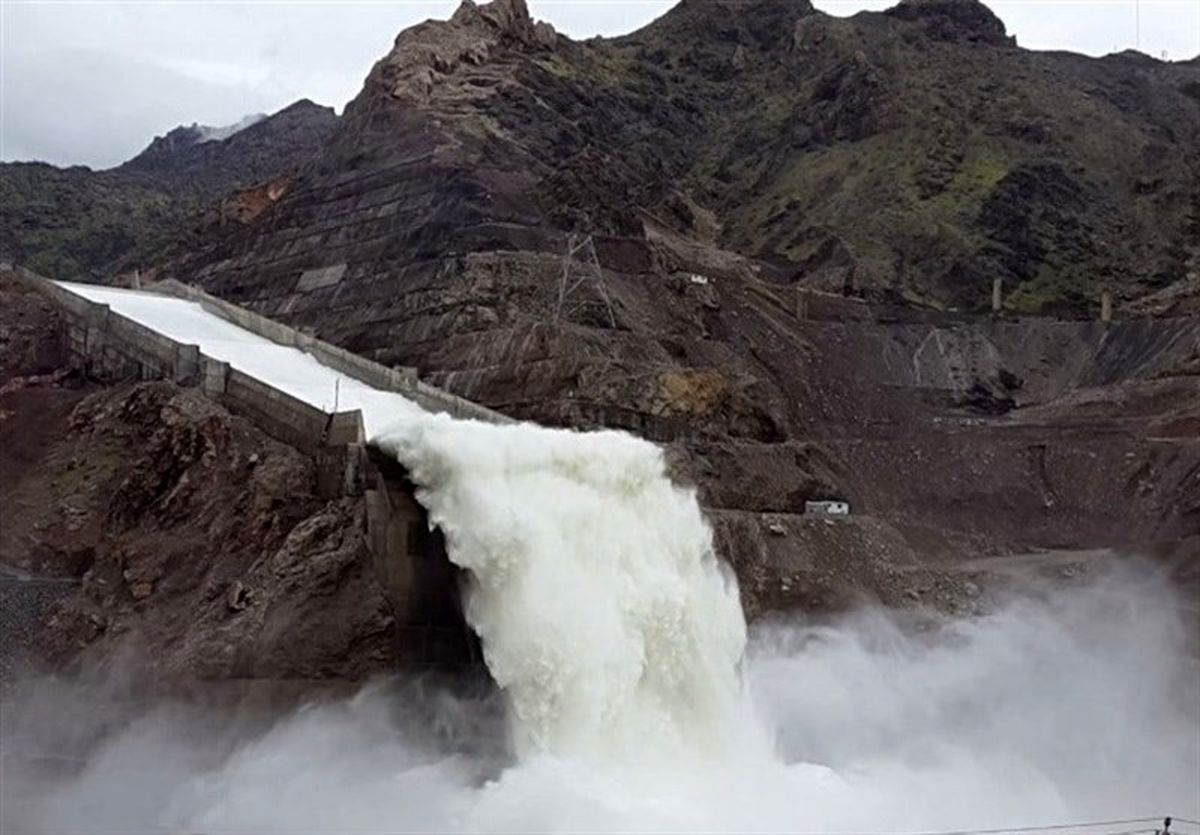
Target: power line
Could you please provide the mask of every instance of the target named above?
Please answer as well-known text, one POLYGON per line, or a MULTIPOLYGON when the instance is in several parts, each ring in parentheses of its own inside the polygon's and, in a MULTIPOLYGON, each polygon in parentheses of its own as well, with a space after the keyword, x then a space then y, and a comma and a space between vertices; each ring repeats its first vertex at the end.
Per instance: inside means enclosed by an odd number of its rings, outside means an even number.
MULTIPOLYGON (((1005 828, 1001 829, 967 830, 959 830, 955 835, 999 835, 1003 833, 1048 831, 1089 828, 1124 825, 1143 823, 1161 823, 1164 817, 1148 817, 1144 818, 1076 823, 1005 828)), ((915 833, 915 835, 950 835, 947 833, 915 833)), ((1111 833, 1111 835, 1129 835, 1129 833, 1111 833)))
MULTIPOLYGON (((1020 833, 1091 829, 1102 827, 1152 823, 1161 824, 1165 818, 1163 816, 1141 818, 1086 822, 971 830, 965 829, 938 831, 876 832, 840 833, 838 835, 1008 835, 1008 833, 1020 833)), ((1101 833, 1094 835, 1141 835, 1158 831, 1156 827, 1101 833)), ((1172 818, 1172 822, 1194 823, 1184 818, 1172 818)), ((827 833, 804 833, 801 835, 830 835, 827 833)))

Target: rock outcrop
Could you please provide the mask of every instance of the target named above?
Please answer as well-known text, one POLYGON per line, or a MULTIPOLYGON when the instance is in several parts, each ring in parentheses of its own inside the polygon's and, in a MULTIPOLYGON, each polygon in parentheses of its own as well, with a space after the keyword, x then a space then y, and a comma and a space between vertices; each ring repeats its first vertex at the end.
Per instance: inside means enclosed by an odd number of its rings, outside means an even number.
POLYGON ((901 1, 886 13, 905 21, 923 21, 926 25, 926 31, 934 38, 946 40, 960 40, 997 46, 1016 45, 1015 38, 1010 38, 1002 21, 980 0, 899 0, 901 1))

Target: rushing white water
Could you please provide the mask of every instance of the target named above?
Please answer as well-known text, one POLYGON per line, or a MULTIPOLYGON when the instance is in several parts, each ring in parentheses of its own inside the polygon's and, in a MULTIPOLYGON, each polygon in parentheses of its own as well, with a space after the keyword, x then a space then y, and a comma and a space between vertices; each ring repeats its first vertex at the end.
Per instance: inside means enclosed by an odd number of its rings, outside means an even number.
MULTIPOLYGON (((569 754, 533 754, 517 762, 499 753, 506 733, 491 700, 465 699, 415 685, 369 687, 353 699, 300 710, 261 729, 222 713, 163 707, 131 723, 90 755, 87 767, 69 779, 42 782, 10 760, 4 771, 2 814, 13 832, 309 832, 780 831, 818 833, 919 832, 1027 826, 1167 815, 1200 821, 1200 722, 1196 668, 1171 593, 1157 581, 1134 576, 1011 606, 989 617, 951 623, 935 633, 912 633, 883 613, 866 613, 825 627, 782 623, 752 635, 746 659, 742 710, 729 732, 771 737, 775 753, 736 750, 717 757, 645 758, 622 762, 569 754)), ((103 712, 105 692, 75 687, 65 695, 45 688, 6 708, 6 745, 68 754, 79 727, 103 712)), ((1087 835, 1152 830, 1152 821, 1087 830, 1087 835)), ((1173 830, 1189 835, 1200 831, 1181 822, 1173 830)))
POLYGON ((509 696, 514 746, 522 758, 539 752, 624 760, 718 754, 727 750, 738 688, 736 666, 745 645, 745 627, 735 583, 714 556, 711 534, 693 493, 669 481, 659 447, 619 432, 577 433, 528 425, 498 426, 439 417, 399 422, 376 439, 377 446, 394 454, 409 470, 432 522, 444 531, 450 558, 471 573, 466 616, 482 640, 489 671, 509 696))

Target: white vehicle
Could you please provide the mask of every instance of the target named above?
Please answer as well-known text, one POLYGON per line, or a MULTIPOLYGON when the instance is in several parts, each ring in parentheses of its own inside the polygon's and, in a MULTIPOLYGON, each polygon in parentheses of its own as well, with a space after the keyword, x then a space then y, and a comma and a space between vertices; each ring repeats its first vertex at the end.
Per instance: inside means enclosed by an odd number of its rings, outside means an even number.
POLYGON ((850 507, 848 502, 839 500, 821 500, 817 501, 805 501, 805 515, 828 515, 845 516, 850 514, 850 507))

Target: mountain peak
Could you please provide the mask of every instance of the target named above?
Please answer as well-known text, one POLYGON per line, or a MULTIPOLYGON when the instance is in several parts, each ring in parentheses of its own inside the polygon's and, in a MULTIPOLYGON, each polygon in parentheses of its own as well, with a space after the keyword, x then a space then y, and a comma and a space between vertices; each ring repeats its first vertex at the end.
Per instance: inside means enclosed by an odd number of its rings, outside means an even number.
POLYGON ((938 40, 965 41, 990 44, 1000 46, 1014 44, 1015 40, 1009 37, 1004 22, 980 0, 900 0, 899 4, 885 12, 889 16, 903 20, 924 22, 930 35, 938 40))
MULTIPOLYGON (((524 0, 495 0, 480 6, 469 0, 464 0, 449 20, 430 20, 402 30, 397 37, 391 52, 375 65, 363 91, 373 88, 384 90, 393 98, 423 101, 444 81, 463 66, 478 67, 488 63, 494 54, 508 50, 531 51, 554 48, 559 36, 548 23, 533 20, 524 0)), ((347 111, 355 110, 353 101, 347 111)))
POLYGON ((706 22, 711 23, 769 25, 793 23, 800 18, 815 14, 815 9, 809 0, 682 0, 652 25, 689 22, 693 23, 706 22))
POLYGON ((531 17, 525 0, 496 0, 479 6, 471 0, 464 0, 451 18, 450 23, 459 25, 480 21, 492 27, 499 33, 523 40, 532 38, 537 25, 531 17))
POLYGON ((210 126, 195 125, 191 126, 200 132, 200 142, 217 141, 222 141, 247 128, 267 118, 267 114, 260 112, 246 116, 234 123, 228 125, 216 127, 210 126))
POLYGON ((158 136, 139 154, 119 167, 126 171, 165 172, 179 169, 195 163, 199 155, 237 152, 229 146, 261 141, 263 132, 278 134, 312 132, 314 136, 325 134, 337 118, 332 109, 320 106, 307 99, 302 99, 272 114, 252 114, 230 125, 219 127, 212 127, 194 123, 188 126, 178 126, 162 136, 158 136))

